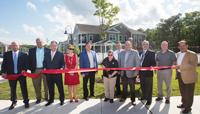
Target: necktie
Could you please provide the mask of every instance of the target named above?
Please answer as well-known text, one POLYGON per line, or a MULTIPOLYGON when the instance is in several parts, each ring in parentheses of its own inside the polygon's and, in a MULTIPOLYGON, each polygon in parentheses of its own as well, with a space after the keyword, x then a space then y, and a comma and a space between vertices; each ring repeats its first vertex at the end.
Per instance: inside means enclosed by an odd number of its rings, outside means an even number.
POLYGON ((51 62, 53 59, 54 51, 52 51, 51 58, 51 62))
POLYGON ((143 51, 140 61, 142 65, 143 59, 144 61, 145 52, 146 51, 143 51))
POLYGON ((14 73, 17 74, 18 73, 17 64, 17 54, 15 52, 14 59, 14 73))

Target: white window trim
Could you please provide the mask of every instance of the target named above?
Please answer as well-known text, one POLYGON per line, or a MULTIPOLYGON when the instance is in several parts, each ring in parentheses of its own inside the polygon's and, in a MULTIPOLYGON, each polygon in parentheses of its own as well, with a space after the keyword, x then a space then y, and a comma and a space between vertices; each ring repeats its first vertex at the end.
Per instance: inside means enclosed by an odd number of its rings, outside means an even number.
POLYGON ((120 35, 119 36, 119 40, 118 41, 121 42, 124 40, 123 39, 122 35, 120 35), (121 36, 122 39, 121 40, 121 41, 120 40, 120 36, 121 36))
POLYGON ((109 34, 109 40, 111 40, 112 41, 116 41, 116 34, 113 34, 109 34), (112 40, 110 38, 111 35, 113 35, 111 36, 115 35, 115 40, 113 40, 113 38, 112 36, 112 40))
POLYGON ((92 36, 92 41, 93 39, 93 35, 89 35, 89 39, 88 39, 90 42, 90 36, 92 36))

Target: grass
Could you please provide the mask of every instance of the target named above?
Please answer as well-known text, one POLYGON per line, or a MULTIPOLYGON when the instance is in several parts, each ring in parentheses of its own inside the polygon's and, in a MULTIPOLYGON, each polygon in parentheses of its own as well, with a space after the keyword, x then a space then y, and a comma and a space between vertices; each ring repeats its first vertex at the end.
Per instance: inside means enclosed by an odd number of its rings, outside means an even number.
MULTIPOLYGON (((10 89, 8 81, 5 82, 1 83, 0 84, 0 100, 9 100, 10 98, 10 89)), ((178 80, 175 80, 175 70, 173 70, 172 85, 172 91, 171 96, 180 96, 180 92, 178 84, 178 80)), ((97 98, 104 98, 105 94, 104 93, 104 87, 103 83, 95 83, 94 90, 96 96, 97 94, 97 98)), ((31 78, 27 78, 27 84, 29 99, 36 99, 36 97, 34 89, 31 78)), ((83 98, 83 79, 81 75, 79 75, 80 80, 80 84, 76 87, 78 87, 77 92, 77 98, 83 98)), ((157 75, 154 75, 153 82, 153 97, 156 97, 157 95, 157 75)), ((139 84, 136 84, 135 89, 136 93, 136 97, 140 97, 142 96, 140 86, 139 84)), ((21 91, 19 81, 17 84, 17 93, 18 99, 23 99, 21 91)), ((195 86, 195 90, 194 94, 196 95, 200 95, 200 82, 197 82, 195 86)), ((64 84, 64 89, 65 99, 69 99, 70 97, 67 88, 69 88, 65 85, 64 84)), ((58 99, 59 97, 59 93, 57 89, 57 86, 55 86, 55 99, 58 99)), ((102 71, 98 71, 100 72, 96 75, 96 79, 98 77, 101 77, 102 73, 102 71)), ((166 87, 164 83, 164 85, 163 94, 166 95, 166 87)), ((42 98, 44 98, 44 91, 42 86, 42 98)), ((200 74, 200 67, 198 67, 198 71, 200 74)), ((130 97, 130 92, 129 94, 128 92, 129 96, 127 97, 130 97)), ((122 96, 116 96, 119 98, 122 96)), ((121 86, 121 91, 122 89, 122 84, 121 86)), ((199 74, 199 78, 200 80, 200 76, 199 74)), ((88 83, 88 87, 89 89, 89 85, 88 83)), ((64 75, 63 78, 64 80, 64 75)), ((92 98, 94 98, 93 96, 92 98)))

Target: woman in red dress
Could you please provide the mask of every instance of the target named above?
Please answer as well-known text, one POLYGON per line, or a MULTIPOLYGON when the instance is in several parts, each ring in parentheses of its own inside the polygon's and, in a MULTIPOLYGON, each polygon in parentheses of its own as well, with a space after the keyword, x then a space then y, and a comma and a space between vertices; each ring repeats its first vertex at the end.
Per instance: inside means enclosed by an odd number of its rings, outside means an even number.
MULTIPOLYGON (((70 96, 70 103, 72 103, 74 98, 75 102, 79 102, 78 101, 76 97, 77 91, 77 84, 81 83, 79 81, 79 77, 78 73, 66 73, 65 75, 65 79, 64 84, 67 85, 68 85, 68 89, 70 96), (73 89, 73 94, 72 92, 73 89)), ((66 54, 64 55, 65 61, 66 64, 65 69, 77 69, 79 62, 78 64, 78 59, 77 55, 73 53, 74 47, 73 45, 69 44, 67 47, 68 54, 66 54)))

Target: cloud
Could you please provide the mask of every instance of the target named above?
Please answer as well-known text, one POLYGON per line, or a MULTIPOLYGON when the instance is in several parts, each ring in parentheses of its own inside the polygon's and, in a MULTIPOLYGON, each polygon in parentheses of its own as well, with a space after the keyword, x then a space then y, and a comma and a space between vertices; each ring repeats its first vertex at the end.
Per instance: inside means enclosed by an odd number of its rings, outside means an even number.
POLYGON ((37 26, 37 29, 43 31, 43 30, 42 26, 37 26))
POLYGON ((29 27, 28 25, 24 24, 22 25, 27 34, 30 35, 36 36, 40 38, 43 38, 44 36, 44 34, 40 31, 38 30, 41 30, 42 27, 40 25, 41 28, 37 30, 35 27, 29 27))
POLYGON ((30 44, 35 45, 35 42, 30 41, 30 39, 26 39, 26 40, 19 38, 5 37, 0 37, 0 38, 3 42, 4 43, 8 45, 9 45, 13 42, 15 41, 19 44, 21 45, 22 44, 30 44))
POLYGON ((33 9, 36 11, 36 6, 30 2, 28 2, 26 6, 28 7, 26 8, 33 9))
POLYGON ((0 29, 0 33, 10 34, 10 32, 9 31, 5 31, 2 27, 2 29, 0 29))
POLYGON ((200 1, 198 0, 174 0, 172 1, 176 4, 175 5, 182 3, 184 3, 194 5, 200 5, 200 1))

